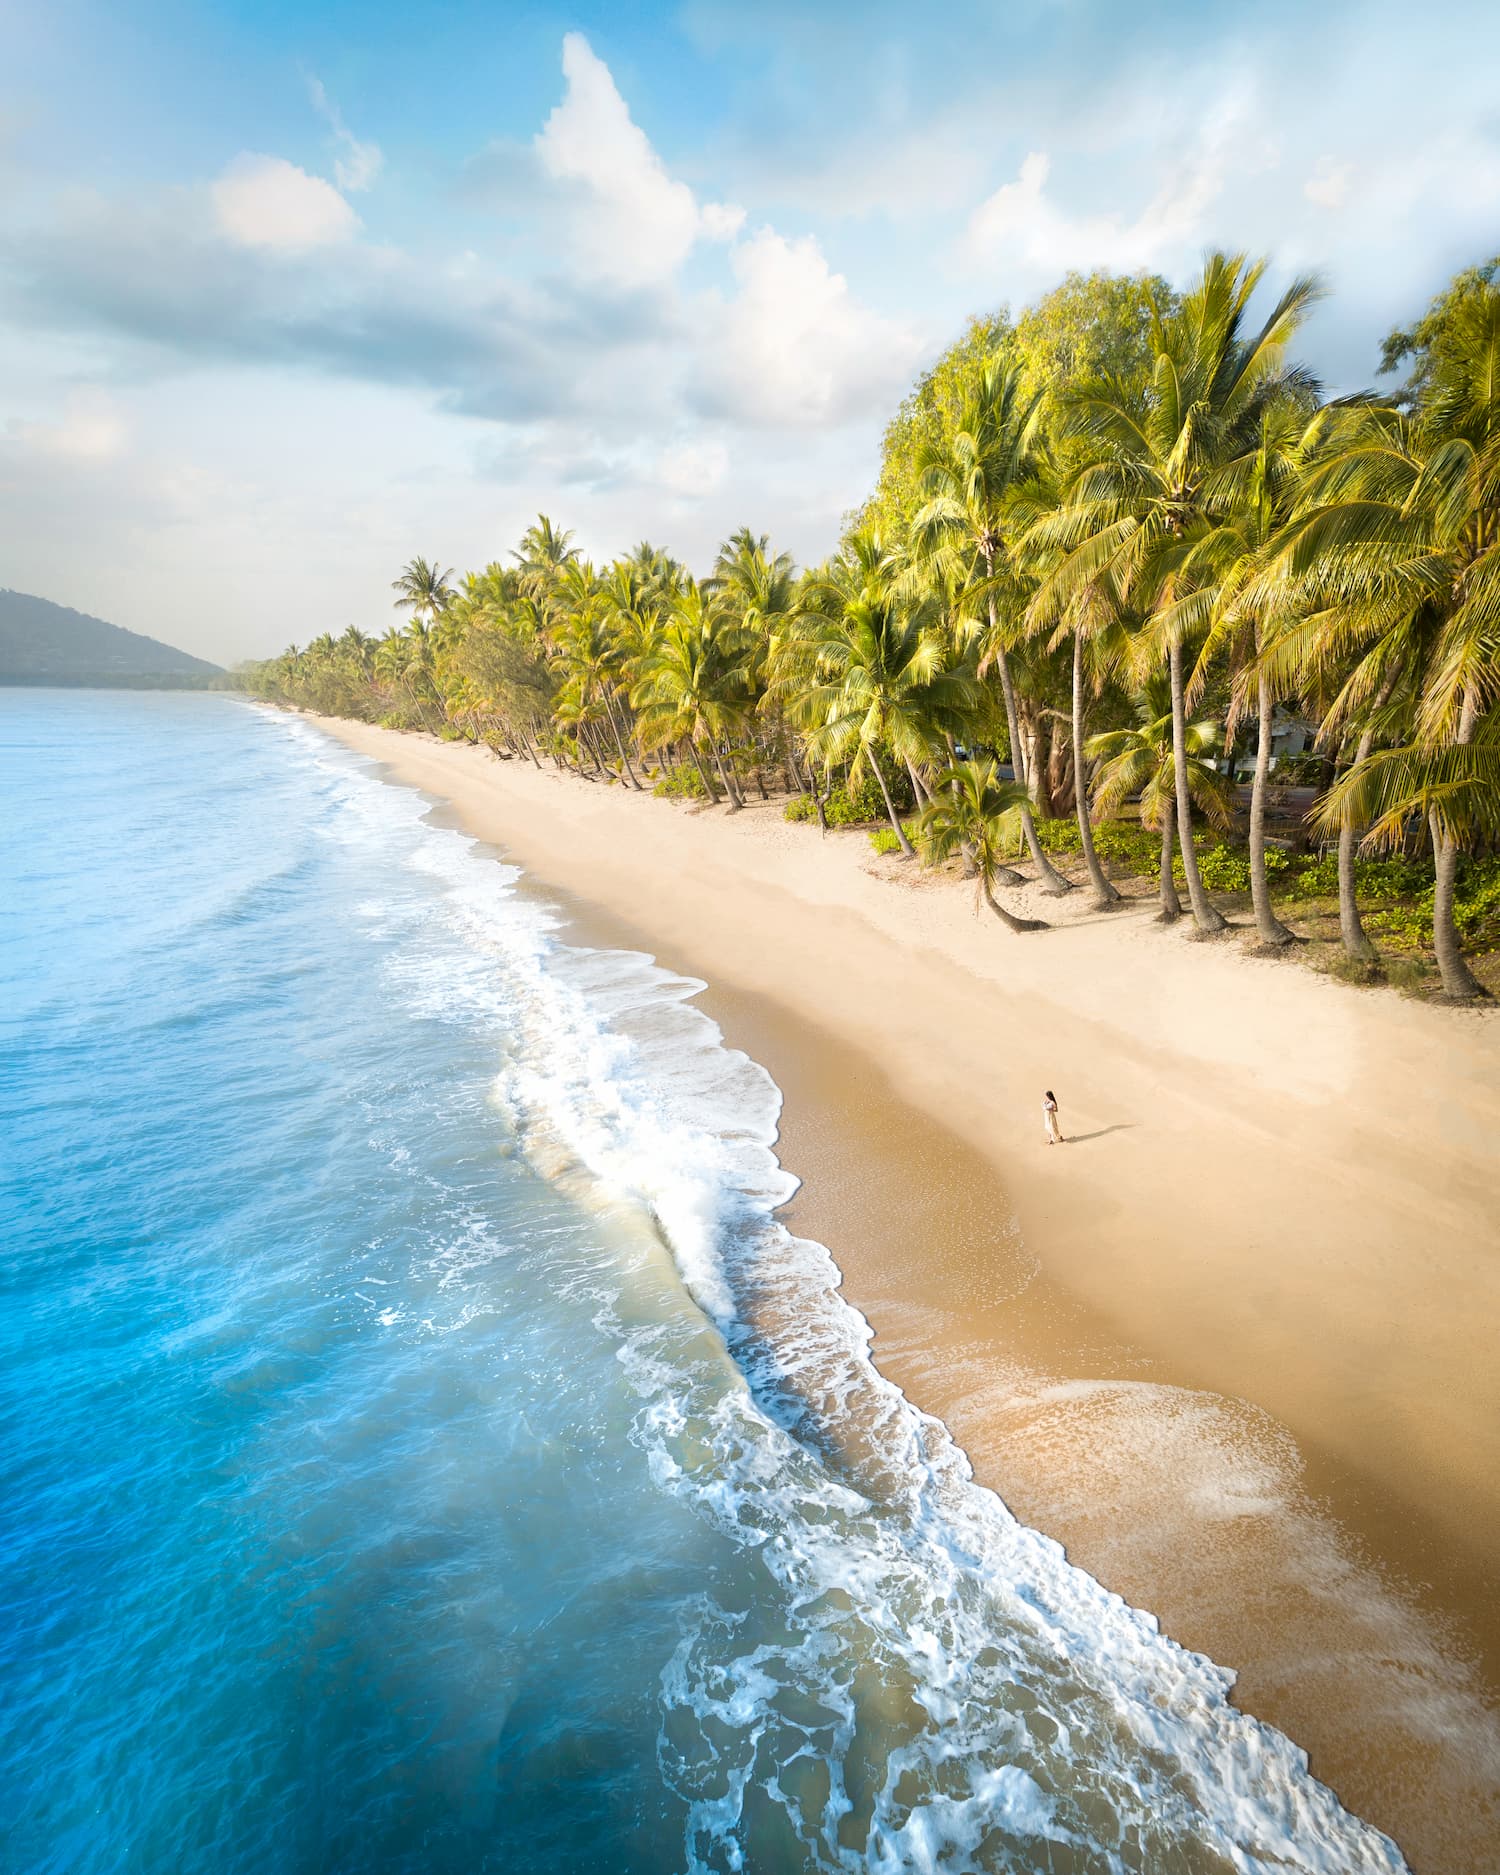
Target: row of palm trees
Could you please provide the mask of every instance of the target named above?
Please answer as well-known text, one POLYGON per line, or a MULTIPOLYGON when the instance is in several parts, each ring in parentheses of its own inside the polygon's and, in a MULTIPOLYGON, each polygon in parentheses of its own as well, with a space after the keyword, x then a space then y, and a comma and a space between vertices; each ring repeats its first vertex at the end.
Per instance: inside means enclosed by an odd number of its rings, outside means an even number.
POLYGON ((1353 959, 1374 962, 1355 887, 1358 851, 1430 843, 1435 870, 1434 947, 1445 995, 1463 1001, 1483 993, 1461 949, 1454 911, 1461 864, 1500 834, 1500 291, 1493 266, 1460 277, 1409 339, 1418 366, 1405 392, 1326 401, 1290 348, 1320 289, 1299 278, 1253 319, 1264 264, 1215 253, 1186 295, 1151 286, 1134 345, 1101 347, 1111 370, 1041 368, 1011 330, 927 381, 921 423, 892 428, 901 469, 851 523, 832 558, 804 572, 747 529, 728 539, 703 579, 648 543, 601 569, 543 516, 510 558, 464 578, 416 558, 394 584, 407 624, 374 641, 350 627, 246 674, 264 694, 322 709, 460 732, 522 759, 557 761, 636 790, 655 778, 735 810, 770 781, 810 795, 821 820, 832 783, 873 780, 902 855, 961 859, 988 905, 1012 929, 1038 929, 1001 902, 1025 851, 1043 894, 1075 890, 1044 847, 1037 818, 1071 799, 1086 877, 1100 907, 1119 898, 1095 848, 1094 825, 1135 797, 1143 823, 1160 830, 1162 917, 1183 916, 1173 872, 1179 865, 1195 935, 1225 928, 1200 876, 1194 825, 1226 824, 1235 802, 1221 763, 1224 735, 1254 734, 1248 868, 1258 940, 1274 950, 1292 942, 1269 893, 1267 815, 1275 712, 1289 704, 1317 724, 1328 780, 1311 814, 1315 833, 1337 845, 1342 942, 1353 959))

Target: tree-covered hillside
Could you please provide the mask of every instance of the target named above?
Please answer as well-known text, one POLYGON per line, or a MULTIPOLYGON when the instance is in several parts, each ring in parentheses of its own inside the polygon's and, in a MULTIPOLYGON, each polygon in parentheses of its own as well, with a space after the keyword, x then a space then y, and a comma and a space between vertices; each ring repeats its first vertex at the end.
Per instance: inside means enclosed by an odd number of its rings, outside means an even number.
POLYGON ((0 588, 0 683, 112 684, 146 684, 155 681, 175 687, 205 684, 220 674, 218 667, 163 643, 33 595, 0 588))

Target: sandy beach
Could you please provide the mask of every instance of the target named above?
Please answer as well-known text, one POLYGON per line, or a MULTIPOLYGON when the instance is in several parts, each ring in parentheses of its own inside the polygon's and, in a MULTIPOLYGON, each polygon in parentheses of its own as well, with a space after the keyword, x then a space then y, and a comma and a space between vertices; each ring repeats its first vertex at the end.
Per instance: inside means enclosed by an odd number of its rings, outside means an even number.
POLYGON ((1018 938, 976 911, 969 888, 874 855, 865 836, 785 823, 779 800, 734 815, 657 800, 423 737, 328 721, 329 732, 443 802, 466 830, 500 848, 573 915, 580 941, 635 945, 708 982, 702 1005, 783 1087, 782 1160, 805 1181, 788 1221, 834 1250, 850 1297, 871 1319, 883 1370, 955 1430, 983 1480, 1116 1592, 1157 1614, 1167 1632, 1240 1672, 1239 1702, 1288 1731, 1349 1806, 1392 1833, 1420 1875, 1500 1869, 1500 1372, 1493 1354, 1500 1299, 1500 1013, 1465 1014, 1363 991, 1153 925, 1150 902, 1099 916, 1078 901, 1012 900, 1058 928, 1018 938), (1039 1102, 1055 1088, 1068 1145, 1045 1147, 1039 1102))

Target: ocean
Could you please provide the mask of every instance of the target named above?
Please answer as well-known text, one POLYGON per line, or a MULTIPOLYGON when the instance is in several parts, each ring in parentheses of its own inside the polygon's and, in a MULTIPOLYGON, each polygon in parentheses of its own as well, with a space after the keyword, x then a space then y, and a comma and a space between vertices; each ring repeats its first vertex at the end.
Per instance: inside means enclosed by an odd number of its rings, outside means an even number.
POLYGON ((1074 1875, 1400 1870, 1396 1848, 1343 1810, 1290 1742, 1227 1704, 1228 1674, 1173 1644, 977 1485, 947 1430, 881 1377, 829 1253, 778 1223, 794 1184, 775 1159, 779 1090, 693 1006, 700 986, 635 953, 580 947, 542 889, 310 724, 219 695, 0 691, 5 908, 0 934, 0 1273, 0 1863, 26 1875, 639 1871, 988 1870, 1074 1875))

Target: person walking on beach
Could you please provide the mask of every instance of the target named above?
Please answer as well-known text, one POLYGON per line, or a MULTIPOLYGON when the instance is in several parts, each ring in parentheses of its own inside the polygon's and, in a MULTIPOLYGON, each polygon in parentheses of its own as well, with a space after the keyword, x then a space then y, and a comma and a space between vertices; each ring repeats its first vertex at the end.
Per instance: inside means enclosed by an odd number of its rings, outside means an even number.
POLYGON ((1058 1124, 1058 1104, 1055 1096, 1051 1090, 1047 1090, 1042 1101, 1047 1144, 1064 1143, 1058 1124))

